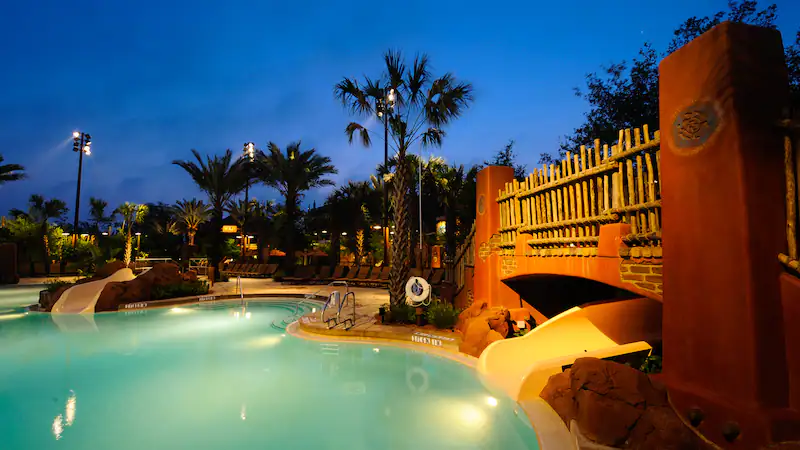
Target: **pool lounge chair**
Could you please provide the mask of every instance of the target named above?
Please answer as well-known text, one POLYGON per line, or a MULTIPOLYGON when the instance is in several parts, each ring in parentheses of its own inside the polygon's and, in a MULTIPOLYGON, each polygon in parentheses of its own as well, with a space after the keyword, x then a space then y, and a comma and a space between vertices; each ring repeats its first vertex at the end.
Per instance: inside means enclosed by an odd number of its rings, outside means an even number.
POLYGON ((336 280, 342 280, 347 271, 347 266, 337 265, 334 269, 332 276, 327 279, 328 282, 336 280))
MULTIPOLYGON (((355 272, 354 276, 346 279, 347 282, 357 285, 358 284, 363 284, 368 278, 370 272, 371 266, 360 266, 357 272, 355 272)), ((352 273, 352 268, 351 271, 352 273)))
POLYGON ((328 281, 331 277, 331 267, 329 266, 324 266, 320 267, 319 272, 314 276, 314 280, 317 282, 324 282, 328 281))
POLYGON ((333 278, 337 281, 347 281, 351 278, 355 276, 360 267, 357 266, 349 266, 344 268, 346 269, 339 277, 335 277, 333 278))
POLYGON ((391 267, 389 266, 382 266, 379 272, 376 267, 373 271, 378 273, 376 278, 371 281, 371 286, 378 287, 387 287, 389 282, 389 278, 391 267))
POLYGON ((268 278, 272 278, 276 272, 278 268, 278 264, 267 264, 266 267, 265 271, 262 275, 268 278))
POLYGON ((292 276, 284 278, 284 282, 287 282, 291 284, 295 284, 306 283, 312 281, 314 277, 316 270, 315 266, 301 266, 297 268, 292 276))

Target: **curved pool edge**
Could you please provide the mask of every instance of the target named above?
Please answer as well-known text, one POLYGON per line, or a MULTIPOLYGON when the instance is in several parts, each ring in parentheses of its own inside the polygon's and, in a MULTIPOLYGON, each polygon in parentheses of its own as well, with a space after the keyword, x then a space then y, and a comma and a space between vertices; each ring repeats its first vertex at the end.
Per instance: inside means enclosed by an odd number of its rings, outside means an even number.
MULTIPOLYGON (((478 358, 458 352, 402 340, 385 337, 359 336, 347 336, 316 333, 309 329, 302 327, 298 320, 286 327, 286 333, 297 338, 321 342, 333 342, 368 345, 386 345, 416 351, 424 352, 456 362, 475 370, 478 376, 477 369, 478 358)), ((540 450, 573 450, 577 448, 574 440, 556 412, 542 398, 531 401, 517 404, 524 412, 534 430, 540 450)))

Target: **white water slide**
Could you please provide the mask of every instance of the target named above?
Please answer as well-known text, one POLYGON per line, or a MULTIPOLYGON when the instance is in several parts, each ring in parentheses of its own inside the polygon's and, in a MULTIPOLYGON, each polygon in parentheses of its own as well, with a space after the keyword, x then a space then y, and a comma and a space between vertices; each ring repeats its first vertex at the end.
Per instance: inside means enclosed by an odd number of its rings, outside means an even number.
POLYGON ((104 287, 111 282, 120 282, 129 281, 136 278, 130 268, 125 268, 119 270, 110 276, 100 280, 84 283, 71 287, 64 292, 53 307, 51 312, 54 314, 91 314, 95 312, 95 306, 100 295, 104 287))

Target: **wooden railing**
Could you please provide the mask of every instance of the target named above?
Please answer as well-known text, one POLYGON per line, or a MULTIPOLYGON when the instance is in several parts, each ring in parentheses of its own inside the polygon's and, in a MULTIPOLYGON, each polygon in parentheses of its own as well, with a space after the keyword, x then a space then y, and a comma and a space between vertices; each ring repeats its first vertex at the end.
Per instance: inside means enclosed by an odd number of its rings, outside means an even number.
POLYGON ((527 240, 531 256, 596 255, 600 225, 619 222, 631 224, 631 232, 624 240, 631 246, 658 246, 661 240, 660 217, 661 212, 660 187, 660 134, 657 130, 651 137, 648 126, 642 128, 620 130, 618 143, 610 147, 595 139, 593 149, 582 146, 576 154, 568 153, 562 161, 536 170, 523 181, 509 183, 499 193, 501 247, 506 254, 513 254, 518 233, 530 234, 531 238, 527 240))
POLYGON ((794 111, 789 113, 779 125, 783 131, 786 190, 786 225, 787 253, 779 253, 779 260, 789 268, 796 272, 800 272, 800 262, 798 258, 797 232, 798 226, 798 196, 797 181, 800 170, 800 126, 800 111, 794 111))
POLYGON ((463 289, 466 283, 467 272, 466 268, 474 267, 475 249, 475 224, 473 223, 470 231, 465 238, 464 242, 456 249, 453 267, 453 271, 452 280, 455 285, 457 294, 463 289))

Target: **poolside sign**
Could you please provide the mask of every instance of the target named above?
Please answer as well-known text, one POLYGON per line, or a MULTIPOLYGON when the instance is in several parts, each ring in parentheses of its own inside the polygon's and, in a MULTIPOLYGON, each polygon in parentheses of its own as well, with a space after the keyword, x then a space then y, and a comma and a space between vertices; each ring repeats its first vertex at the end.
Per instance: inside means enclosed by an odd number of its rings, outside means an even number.
POLYGON ((238 226, 236 225, 223 225, 222 228, 222 232, 225 233, 237 233, 238 231, 238 226))

